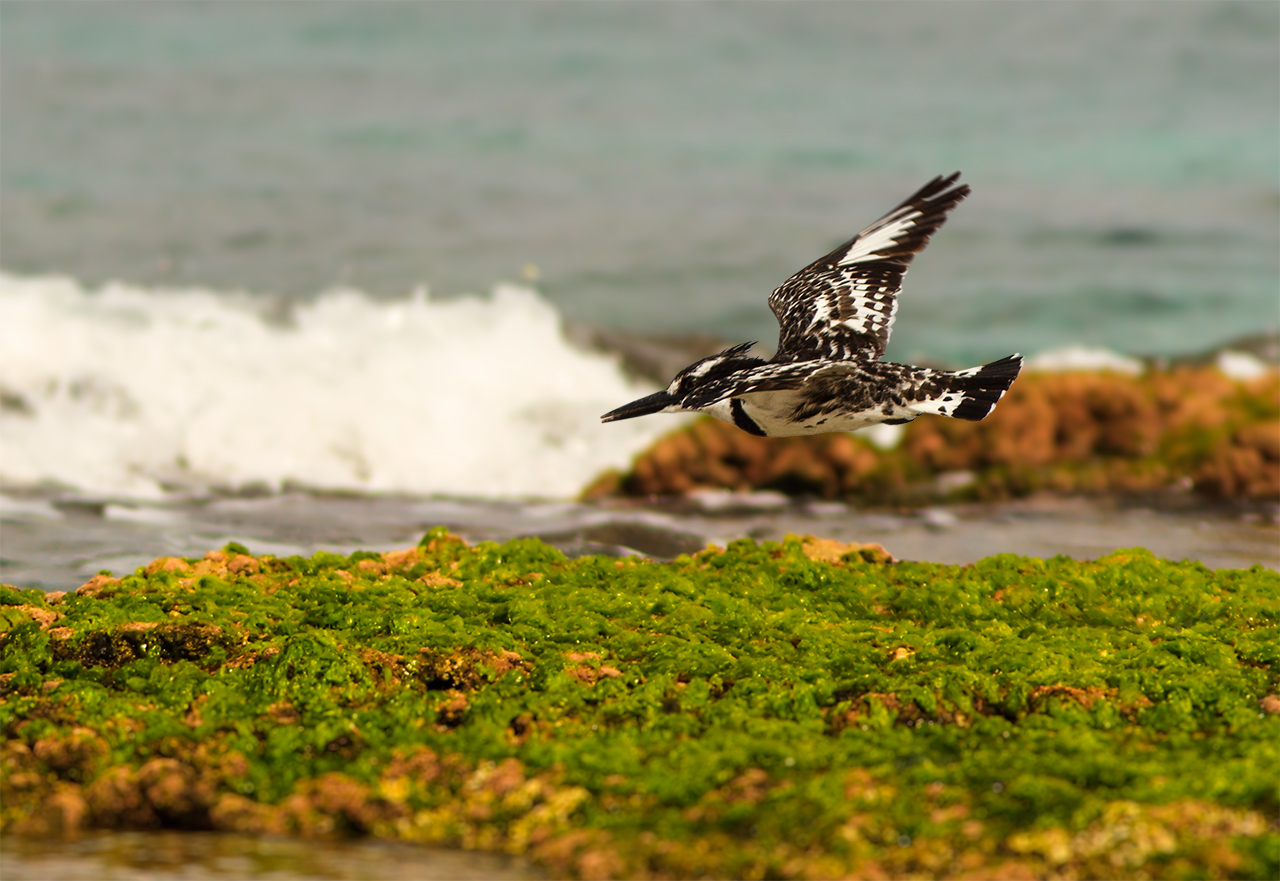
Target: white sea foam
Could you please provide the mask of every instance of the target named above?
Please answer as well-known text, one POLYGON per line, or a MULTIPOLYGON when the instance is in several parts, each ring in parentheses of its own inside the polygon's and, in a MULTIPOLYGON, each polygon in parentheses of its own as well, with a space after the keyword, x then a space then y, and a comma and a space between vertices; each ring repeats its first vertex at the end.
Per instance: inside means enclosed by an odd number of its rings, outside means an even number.
POLYGON ((1232 379, 1248 381, 1262 376, 1276 369, 1274 365, 1270 364, 1251 353, 1231 350, 1225 350, 1218 353, 1215 363, 1220 372, 1232 379))
POLYGON ((1108 371, 1138 376, 1145 369, 1142 361, 1101 347, 1077 345, 1070 345, 1046 350, 1026 360, 1025 368, 1029 371, 1054 372, 1078 370, 1093 371, 1108 371))
POLYGON ((626 466, 633 455, 679 423, 670 417, 601 425, 598 415, 653 390, 627 380, 612 357, 578 350, 565 341, 557 312, 529 288, 501 285, 490 296, 434 301, 422 290, 403 300, 380 303, 356 291, 334 291, 295 307, 286 323, 264 318, 262 298, 200 290, 157 290, 114 284, 90 292, 68 278, 0 276, 0 482, 13 487, 51 482, 93 492, 155 499, 172 487, 279 487, 290 482, 318 488, 470 496, 571 496, 605 468, 626 466))

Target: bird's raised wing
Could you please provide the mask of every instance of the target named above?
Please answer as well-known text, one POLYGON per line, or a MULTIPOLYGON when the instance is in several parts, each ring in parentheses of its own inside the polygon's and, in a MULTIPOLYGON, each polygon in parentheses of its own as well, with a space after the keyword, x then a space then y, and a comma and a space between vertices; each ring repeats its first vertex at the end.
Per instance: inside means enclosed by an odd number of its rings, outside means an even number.
POLYGON ((768 302, 780 325, 779 345, 773 361, 842 360, 858 355, 879 359, 884 353, 897 308, 897 295, 909 262, 927 245, 930 236, 945 222, 947 212, 970 193, 968 185, 952 186, 960 176, 958 172, 946 177, 936 177, 909 198, 835 250, 796 273, 773 292, 768 302))

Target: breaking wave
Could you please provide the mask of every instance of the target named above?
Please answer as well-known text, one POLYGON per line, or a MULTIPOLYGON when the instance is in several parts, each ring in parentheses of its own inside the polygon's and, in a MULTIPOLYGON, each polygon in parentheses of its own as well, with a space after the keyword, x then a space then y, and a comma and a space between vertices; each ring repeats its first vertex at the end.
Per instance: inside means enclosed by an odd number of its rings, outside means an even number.
POLYGON ((0 276, 0 484, 11 487, 56 486, 92 493, 148 498, 213 489, 278 489, 290 484, 316 489, 487 497, 570 497, 604 469, 619 466, 677 423, 668 417, 601 426, 598 415, 652 390, 625 378, 616 358, 575 348, 564 337, 560 315, 532 289, 501 284, 488 296, 433 301, 423 289, 397 301, 380 301, 354 290, 332 291, 273 316, 270 298, 197 289, 171 290, 112 284, 90 291, 68 278, 0 276))

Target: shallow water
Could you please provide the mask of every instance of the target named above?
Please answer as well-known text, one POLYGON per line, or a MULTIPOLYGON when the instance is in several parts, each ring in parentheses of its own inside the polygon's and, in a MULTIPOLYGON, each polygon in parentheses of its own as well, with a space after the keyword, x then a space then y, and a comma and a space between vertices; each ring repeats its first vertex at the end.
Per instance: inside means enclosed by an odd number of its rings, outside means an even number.
POLYGON ((1213 568, 1262 565, 1280 569, 1280 517, 1274 507, 1206 507, 1185 496, 1172 494, 1136 502, 1044 498, 989 505, 940 506, 914 511, 866 510, 839 503, 794 501, 773 493, 706 493, 684 501, 658 505, 630 501, 598 504, 324 495, 296 492, 256 498, 221 498, 151 504, 64 497, 0 496, 5 551, 0 572, 6 582, 53 591, 73 589, 104 569, 121 576, 161 555, 198 556, 234 541, 258 554, 309 555, 320 549, 341 552, 403 548, 415 544, 428 528, 442 524, 471 542, 537 535, 568 553, 643 554, 663 560, 740 538, 779 539, 789 533, 812 534, 844 541, 879 542, 900 559, 962 564, 1000 553, 1093 559, 1120 548, 1142 546, 1167 559, 1196 559, 1213 568))
POLYGON ((452 850, 431 849, 371 840, 337 841, 268 838, 226 833, 162 832, 96 833, 69 840, 35 840, 6 837, 0 850, 0 875, 7 881, 210 881, 251 878, 267 881, 447 881, 518 880, 544 877, 522 861, 498 855, 452 850))

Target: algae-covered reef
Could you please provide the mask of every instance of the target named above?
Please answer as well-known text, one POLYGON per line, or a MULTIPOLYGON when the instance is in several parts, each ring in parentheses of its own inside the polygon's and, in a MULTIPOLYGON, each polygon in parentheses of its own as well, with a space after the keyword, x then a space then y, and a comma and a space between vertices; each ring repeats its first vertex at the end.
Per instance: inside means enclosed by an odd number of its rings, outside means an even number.
POLYGON ((5 588, 0 598, 1 827, 5 835, 48 835, 94 827, 203 828, 310 835, 349 833, 528 855, 556 875, 595 877, 1276 877, 1280 869, 1280 574, 1260 568, 1216 571, 1128 550, 1094 562, 997 556, 966 567, 894 562, 881 550, 810 539, 715 548, 668 563, 595 557, 570 560, 535 539, 471 547, 437 529, 415 550, 281 559, 251 556, 235 545, 195 562, 166 557, 121 580, 102 576, 62 598, 5 588))
POLYGON ((1280 372, 1246 382, 1231 380, 1212 368, 1182 368, 1169 371, 1153 370, 1139 377, 1108 373, 1028 373, 1019 378, 992 414, 979 423, 926 417, 905 426, 901 442, 891 450, 879 450, 861 435, 835 434, 780 439, 755 437, 709 418, 667 436, 637 458, 629 472, 605 474, 584 492, 587 497, 674 495, 701 488, 768 489, 833 498, 852 497, 879 504, 939 499, 998 500, 1042 491, 1075 493, 1142 492, 1187 486, 1209 498, 1276 500, 1280 495, 1280 372))

